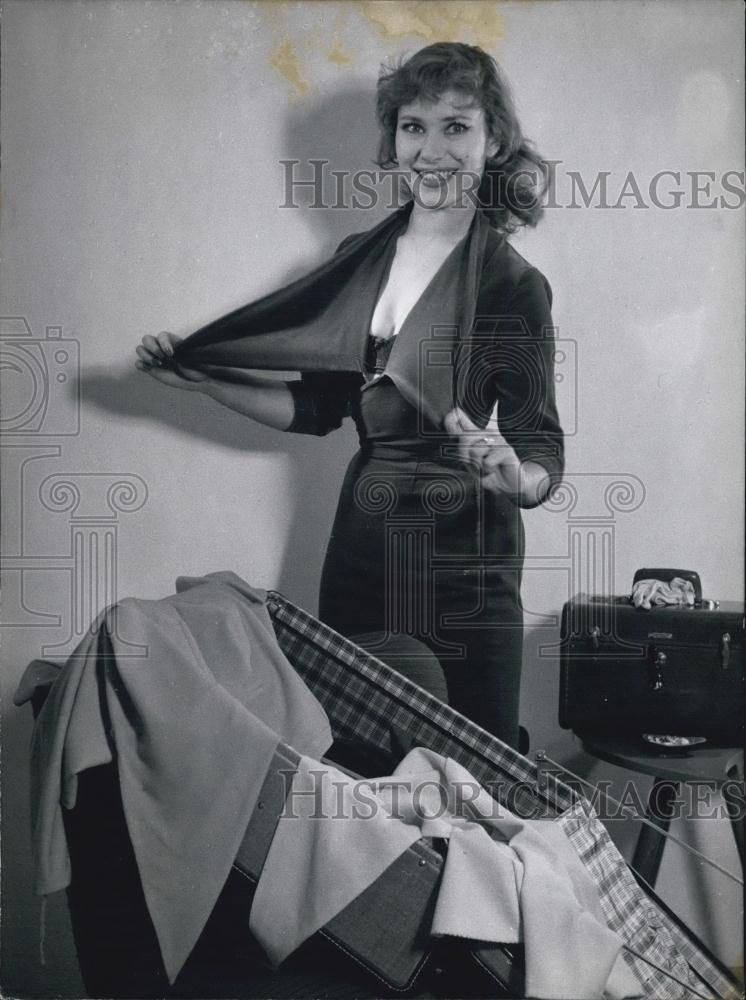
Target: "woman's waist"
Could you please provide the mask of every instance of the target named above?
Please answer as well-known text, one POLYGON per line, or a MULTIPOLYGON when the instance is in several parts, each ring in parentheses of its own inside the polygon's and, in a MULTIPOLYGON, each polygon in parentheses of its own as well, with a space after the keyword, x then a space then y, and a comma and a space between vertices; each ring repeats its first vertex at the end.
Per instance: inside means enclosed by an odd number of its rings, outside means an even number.
POLYGON ((362 458, 372 461, 408 462, 410 461, 418 463, 428 461, 438 464, 454 465, 455 463, 443 457, 441 445, 437 442, 423 438, 399 439, 390 439, 382 438, 378 439, 362 438, 359 443, 359 453, 362 458))
POLYGON ((508 497, 485 489, 475 469, 459 460, 452 445, 410 449, 380 444, 365 444, 351 460, 345 478, 339 510, 339 517, 349 516, 351 510, 383 518, 435 517, 438 535, 454 534, 461 538, 472 535, 486 551, 515 551, 522 534, 521 511, 508 497))

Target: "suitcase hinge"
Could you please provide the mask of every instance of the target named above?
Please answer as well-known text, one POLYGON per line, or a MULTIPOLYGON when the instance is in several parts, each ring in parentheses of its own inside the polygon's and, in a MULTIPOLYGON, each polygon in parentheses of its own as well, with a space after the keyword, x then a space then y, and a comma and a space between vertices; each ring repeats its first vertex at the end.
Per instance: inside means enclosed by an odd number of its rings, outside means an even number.
POLYGON ((647 657, 649 686, 652 691, 658 691, 662 690, 663 686, 662 670, 667 661, 667 657, 665 653, 656 649, 656 647, 651 645, 648 649, 648 653, 647 657))
POLYGON ((720 644, 720 654, 721 666, 723 670, 728 669, 730 660, 731 636, 729 632, 725 632, 721 637, 720 644))

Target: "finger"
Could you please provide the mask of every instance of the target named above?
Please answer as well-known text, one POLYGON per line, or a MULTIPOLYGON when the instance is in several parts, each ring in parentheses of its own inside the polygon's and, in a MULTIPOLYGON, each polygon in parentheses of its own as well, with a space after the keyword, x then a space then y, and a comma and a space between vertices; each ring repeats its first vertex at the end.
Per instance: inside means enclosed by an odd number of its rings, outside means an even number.
POLYGON ((149 351, 141 344, 136 346, 136 352, 140 360, 150 365, 158 362, 158 358, 149 351))
POLYGON ((455 407, 451 412, 454 416, 455 421, 457 422, 460 428, 461 432, 466 433, 476 432, 477 433, 483 433, 479 427, 475 424, 464 410, 459 407, 455 407))
POLYGON ((517 494, 516 484, 514 478, 505 474, 504 469, 499 466, 487 473, 483 473, 482 482, 484 489, 490 492, 513 496, 517 494))
POLYGON ((480 465, 483 457, 489 451, 489 443, 484 431, 479 428, 460 407, 454 407, 446 416, 444 420, 444 426, 447 432, 457 439, 459 459, 466 463, 480 465))
POLYGON ((459 439, 459 457, 463 462, 476 468, 480 475, 484 476, 494 469, 499 469, 499 461, 495 462, 488 468, 488 464, 493 456, 493 447, 489 438, 484 435, 477 437, 472 432, 462 435, 459 439))
POLYGON ((166 376, 170 375, 171 373, 156 363, 150 363, 137 360, 135 366, 138 370, 143 372, 160 382, 166 381, 166 376))
POLYGON ((142 344, 150 353, 153 357, 162 358, 165 356, 162 348, 157 338, 150 334, 146 334, 142 339, 142 344))
POLYGON ((494 442, 491 436, 487 435, 482 432, 480 436, 470 433, 467 439, 470 459, 485 467, 491 462, 493 466, 500 464, 499 459, 495 454, 494 442), (496 458, 496 461, 491 461, 496 458))
POLYGON ((457 456, 460 462, 469 462, 468 449, 468 441, 464 438, 457 410, 453 409, 448 412, 444 418, 443 425, 446 432, 455 439, 457 447, 457 456))
POLYGON ((524 484, 522 466, 520 461, 514 451, 501 446, 491 450, 482 463, 482 482, 485 489, 495 492, 506 494, 514 498, 522 496, 524 484))
POLYGON ((501 469, 507 474, 519 469, 521 464, 519 458, 510 446, 503 442, 491 439, 482 460, 485 472, 489 473, 497 469, 501 469))
POLYGON ((447 413, 444 419, 444 427, 447 433, 453 436, 459 436, 461 432, 461 425, 458 416, 458 410, 453 409, 447 413))
POLYGON ((171 368, 167 367, 148 365, 143 365, 140 367, 141 362, 138 367, 152 378, 161 384, 175 388, 186 388, 190 383, 175 373, 171 368))
POLYGON ((163 331, 157 335, 156 339, 163 354, 167 357, 171 358, 173 355, 173 348, 171 340, 172 334, 166 331, 163 331))
POLYGON ((189 368, 174 363, 173 368, 174 372, 180 377, 189 381, 197 382, 206 380, 208 376, 206 372, 202 370, 189 368))
POLYGON ((504 409, 498 401, 495 405, 493 413, 494 432, 496 437, 499 438, 500 443, 508 444, 503 435, 501 427, 501 409, 504 409))
POLYGON ((512 450, 512 446, 508 443, 500 431, 498 426, 491 423, 488 429, 482 432, 488 435, 493 448, 507 449, 512 450))
POLYGON ((455 438, 457 445, 457 452, 459 460, 467 464, 481 465, 483 459, 489 452, 491 447, 488 437, 482 433, 478 437, 476 432, 470 431, 465 432, 460 429, 457 417, 452 416, 447 425, 446 429, 455 438))
POLYGON ((457 422, 461 429, 461 434, 468 446, 473 457, 480 458, 490 454, 496 449, 500 451, 506 449, 512 451, 497 427, 491 420, 487 427, 481 427, 474 422, 464 410, 456 408, 452 411, 454 415, 453 420, 454 427, 457 422))
POLYGON ((139 370, 158 378, 164 371, 158 362, 152 361, 146 361, 139 359, 135 363, 135 367, 139 370))

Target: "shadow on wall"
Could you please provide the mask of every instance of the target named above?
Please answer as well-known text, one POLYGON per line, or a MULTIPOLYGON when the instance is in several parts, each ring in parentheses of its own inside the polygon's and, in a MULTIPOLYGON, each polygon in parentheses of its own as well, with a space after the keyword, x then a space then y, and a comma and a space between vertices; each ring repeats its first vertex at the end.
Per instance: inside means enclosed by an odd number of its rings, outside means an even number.
MULTIPOLYGON (((355 449, 355 431, 350 425, 322 440, 308 435, 281 434, 195 394, 168 389, 150 381, 133 369, 122 376, 98 367, 84 372, 81 386, 85 404, 116 415, 158 423, 181 435, 192 435, 210 443, 248 453, 283 453, 291 457, 296 505, 286 545, 284 561, 278 576, 278 588, 296 603, 316 613, 318 579, 342 479, 348 461, 355 449)), ((328 161, 316 174, 324 184, 313 191, 307 186, 286 190, 294 204, 299 224, 308 224, 313 231, 312 243, 322 248, 317 258, 299 265, 292 245, 281 259, 286 268, 276 287, 287 285, 330 256, 344 236, 374 226, 392 207, 390 203, 355 209, 335 191, 331 170, 347 178, 358 169, 377 169, 373 159, 377 146, 373 93, 357 89, 292 110, 285 123, 282 147, 287 161, 297 161, 292 180, 308 180, 313 176, 311 160, 328 161), (315 199, 329 208, 311 206, 315 199)))
POLYGON ((86 405, 125 418, 143 420, 147 425, 158 424, 178 435, 194 437, 211 444, 246 454, 285 454, 291 459, 295 510, 289 529, 284 558, 278 577, 278 588, 297 604, 314 614, 317 606, 317 587, 321 563, 346 464, 355 450, 356 436, 351 425, 326 438, 282 433, 225 408, 198 394, 164 387, 135 370, 118 375, 106 369, 92 367, 81 375, 81 389, 86 405))
POLYGON ((376 162, 379 135, 375 114, 375 86, 371 83, 370 90, 360 88, 337 92, 333 99, 326 98, 294 108, 288 116, 282 144, 286 161, 299 161, 292 166, 285 164, 285 200, 294 206, 280 210, 297 212, 313 231, 315 239, 322 247, 324 256, 329 256, 344 236, 371 228, 397 206, 393 184, 386 182, 377 186, 373 196, 364 192, 362 188, 373 188, 373 182, 365 176, 366 171, 380 172, 376 162), (308 181, 314 178, 323 183, 315 190, 308 185, 290 187, 292 180, 308 181), (325 206, 311 207, 315 198, 325 206), (311 160, 323 161, 314 167, 311 160))

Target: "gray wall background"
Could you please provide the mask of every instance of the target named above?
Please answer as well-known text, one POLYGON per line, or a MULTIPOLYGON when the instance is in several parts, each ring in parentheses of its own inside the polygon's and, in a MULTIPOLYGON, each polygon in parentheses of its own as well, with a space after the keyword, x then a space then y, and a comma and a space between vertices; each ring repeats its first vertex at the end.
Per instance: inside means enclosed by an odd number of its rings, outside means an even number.
MULTIPOLYGON (((591 761, 556 723, 558 662, 539 648, 558 641, 557 615, 570 594, 596 579, 568 557, 568 532, 582 514, 584 543, 603 530, 590 522, 602 514, 614 532, 605 577, 622 594, 641 564, 697 568, 708 597, 742 599, 744 200, 723 185, 743 186, 743 10, 738 2, 429 3, 268 3, 126 0, 4 0, 2 8, 3 310, 4 322, 2 794, 3 994, 21 996, 82 995, 63 898, 50 899, 44 933, 31 887, 27 769, 30 711, 14 709, 11 696, 27 661, 38 655, 65 655, 97 610, 123 595, 156 598, 171 593, 176 575, 229 569, 314 611, 319 571, 343 470, 355 444, 350 429, 320 440, 271 433, 204 399, 161 388, 133 369, 134 347, 144 333, 169 329, 183 336, 211 318, 288 281, 329 254, 343 234, 376 223, 384 211, 285 209, 282 158, 327 158, 337 170, 372 167, 376 141, 371 97, 381 59, 447 36, 480 43, 498 58, 512 81, 525 131, 557 167, 557 202, 539 228, 514 242, 548 277, 555 292, 554 318, 569 353, 558 392, 568 438, 568 470, 580 497, 577 509, 527 513, 528 559, 524 591, 528 630, 522 712, 534 743, 592 779, 625 775, 591 761), (600 171, 608 172, 608 202, 616 203, 632 170, 646 207, 635 207, 634 191, 615 208, 570 207, 570 171, 578 171, 589 189, 600 171), (650 203, 649 182, 661 171, 681 171, 682 204, 667 211, 650 203), (602 492, 614 478, 632 485, 611 511, 602 492), (691 171, 712 173, 700 181, 699 208, 693 207, 691 171)), ((728 962, 742 964, 740 891, 668 847, 659 891, 728 962)), ((739 869, 727 822, 689 821, 673 830, 732 869, 739 869)), ((627 853, 635 832, 615 823, 611 832, 627 853)), ((659 183, 664 203, 679 186, 670 176, 659 183)))

